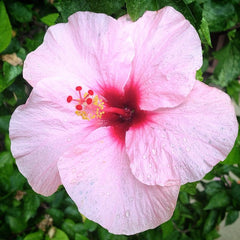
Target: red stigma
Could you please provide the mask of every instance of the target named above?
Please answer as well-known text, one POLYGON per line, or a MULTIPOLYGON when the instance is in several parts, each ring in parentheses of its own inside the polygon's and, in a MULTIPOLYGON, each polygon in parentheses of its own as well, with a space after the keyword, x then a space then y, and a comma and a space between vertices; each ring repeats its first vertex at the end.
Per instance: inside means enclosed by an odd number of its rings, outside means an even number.
POLYGON ((76 109, 80 111, 82 110, 82 106, 80 105, 76 105, 76 109))
POLYGON ((88 105, 92 103, 92 99, 90 98, 89 97, 86 101, 88 105))
POLYGON ((76 89, 77 91, 81 91, 82 89, 82 87, 81 86, 77 86, 76 89))
POLYGON ((91 90, 88 90, 89 95, 93 95, 95 93, 91 90))
POLYGON ((99 101, 97 94, 95 97, 92 89, 91 91, 91 89, 84 93, 82 93, 82 87, 80 86, 76 86, 75 89, 78 93, 77 94, 78 96, 73 98, 72 96, 68 96, 67 99, 67 101, 68 103, 75 102, 75 107, 78 112, 75 112, 84 119, 97 118, 101 118, 101 117, 103 113, 102 108, 103 110, 103 103, 100 99, 99 101))
POLYGON ((69 103, 73 100, 72 96, 68 96, 67 99, 68 104, 69 103))

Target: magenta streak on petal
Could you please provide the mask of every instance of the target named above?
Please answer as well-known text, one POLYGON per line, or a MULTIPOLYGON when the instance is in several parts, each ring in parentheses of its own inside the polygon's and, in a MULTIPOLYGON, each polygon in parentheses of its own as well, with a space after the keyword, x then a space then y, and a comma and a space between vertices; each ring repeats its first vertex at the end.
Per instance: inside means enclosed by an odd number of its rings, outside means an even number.
POLYGON ((105 126, 112 126, 111 131, 111 135, 117 142, 123 146, 125 143, 125 136, 127 131, 131 128, 136 128, 141 127, 147 123, 151 120, 152 112, 148 111, 141 110, 139 106, 140 98, 140 94, 137 86, 132 84, 128 84, 130 85, 126 86, 123 92, 115 88, 110 87, 108 88, 105 87, 102 93, 102 97, 104 98, 104 105, 105 103, 104 112, 105 112, 102 117, 105 126))

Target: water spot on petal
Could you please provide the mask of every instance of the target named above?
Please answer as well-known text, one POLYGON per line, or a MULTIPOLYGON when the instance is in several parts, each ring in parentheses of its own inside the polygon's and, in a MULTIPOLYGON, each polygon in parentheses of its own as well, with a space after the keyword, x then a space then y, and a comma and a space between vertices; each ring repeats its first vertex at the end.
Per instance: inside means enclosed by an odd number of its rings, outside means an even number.
POLYGON ((125 213, 125 216, 128 218, 130 215, 130 213, 128 209, 125 213))
POLYGON ((152 154, 155 155, 156 154, 156 150, 154 149, 152 149, 152 154))

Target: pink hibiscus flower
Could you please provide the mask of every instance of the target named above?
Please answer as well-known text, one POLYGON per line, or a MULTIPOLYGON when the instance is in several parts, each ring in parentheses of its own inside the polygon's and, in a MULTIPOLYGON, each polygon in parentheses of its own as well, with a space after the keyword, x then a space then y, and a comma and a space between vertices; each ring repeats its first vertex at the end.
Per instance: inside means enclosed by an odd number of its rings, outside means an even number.
POLYGON ((38 49, 28 55, 24 65, 24 78, 34 87, 26 104, 18 107, 11 118, 10 127, 10 135, 12 143, 12 151, 19 169, 36 192, 47 196, 53 194, 62 183, 78 207, 80 212, 90 219, 96 221, 111 232, 117 234, 133 234, 157 226, 170 218, 174 210, 180 185, 189 182, 199 180, 218 162, 225 159, 232 147, 237 134, 238 125, 230 99, 225 93, 195 80, 196 70, 200 68, 202 63, 200 40, 195 30, 181 14, 168 6, 157 12, 146 12, 137 22, 132 22, 127 15, 116 20, 106 15, 87 12, 78 12, 69 17, 69 23, 59 24, 49 28, 42 44, 38 49))

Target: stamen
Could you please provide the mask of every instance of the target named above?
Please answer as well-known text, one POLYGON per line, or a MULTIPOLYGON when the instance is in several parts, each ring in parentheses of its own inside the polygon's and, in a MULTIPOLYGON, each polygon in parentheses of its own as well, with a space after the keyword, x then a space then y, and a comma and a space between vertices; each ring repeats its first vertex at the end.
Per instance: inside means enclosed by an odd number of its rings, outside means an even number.
POLYGON ((75 112, 77 115, 83 117, 81 118, 85 120, 96 119, 101 119, 103 114, 108 113, 116 114, 117 115, 122 119, 126 121, 130 121, 132 118, 134 114, 134 110, 132 110, 127 107, 120 108, 118 107, 114 107, 104 106, 104 103, 101 98, 100 100, 96 94, 95 96, 93 90, 89 90, 82 95, 81 96, 82 87, 78 86, 75 88, 77 92, 78 90, 79 97, 75 99, 71 96, 67 96, 67 102, 69 103, 74 102, 78 103, 75 106, 75 107, 77 111, 75 112))
POLYGON ((103 109, 104 102, 100 99, 99 99, 97 95, 94 96, 94 92, 92 90, 88 90, 88 92, 84 93, 82 98, 81 92, 82 88, 81 86, 78 86, 75 88, 77 92, 78 90, 79 97, 75 99, 71 96, 68 96, 67 98, 67 102, 69 103, 73 101, 77 103, 75 107, 77 111, 75 112, 77 115, 82 117, 82 119, 87 120, 93 119, 97 118, 97 119, 101 118, 103 114, 104 114, 103 109))

